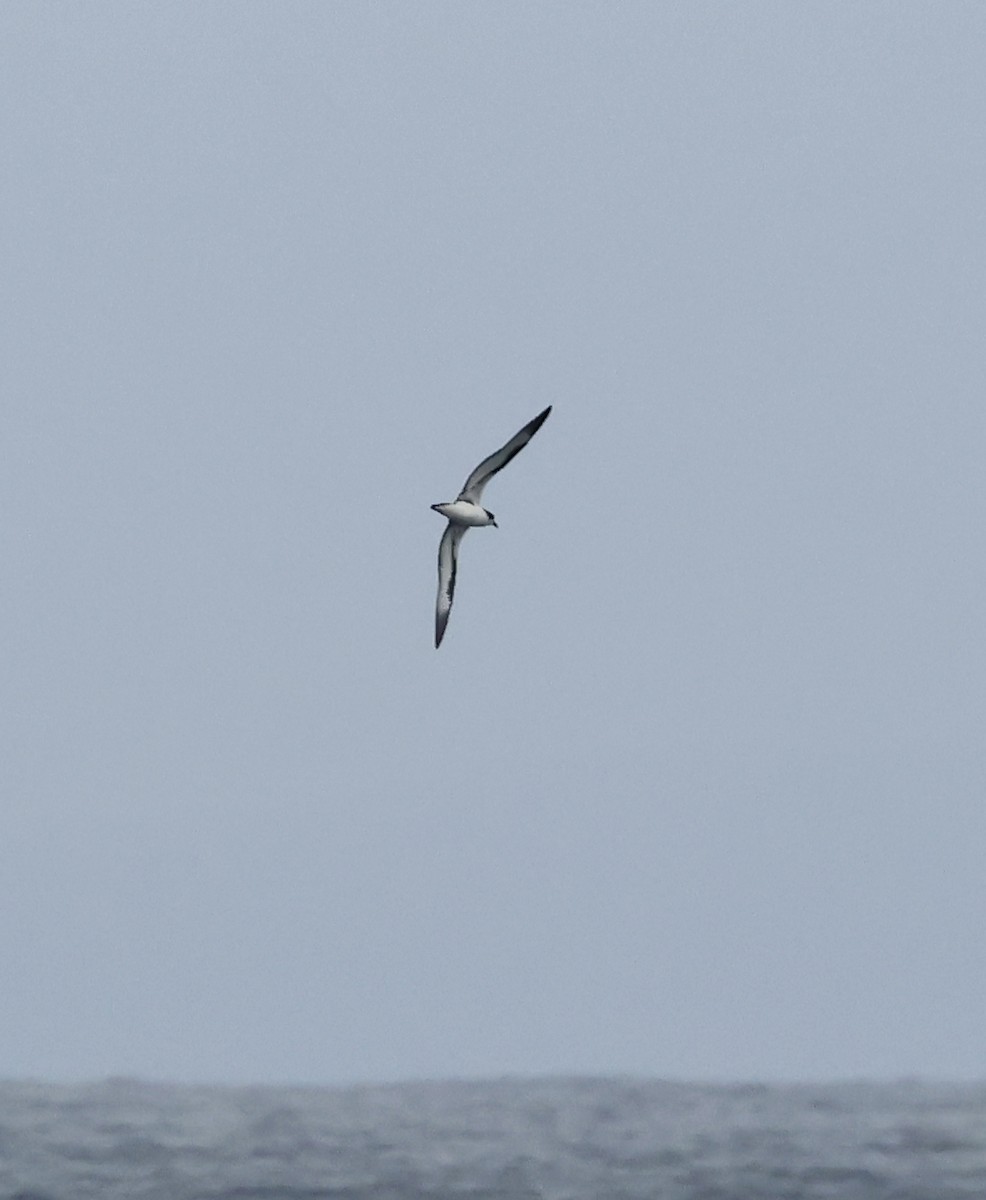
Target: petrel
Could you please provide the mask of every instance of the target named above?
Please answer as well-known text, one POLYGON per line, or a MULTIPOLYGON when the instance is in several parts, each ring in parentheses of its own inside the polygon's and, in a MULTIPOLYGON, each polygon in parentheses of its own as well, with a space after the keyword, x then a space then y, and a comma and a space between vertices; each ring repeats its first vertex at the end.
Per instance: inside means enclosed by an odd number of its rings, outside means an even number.
POLYGON ((491 478, 505 466, 524 448, 548 417, 553 407, 549 405, 499 449, 481 462, 468 477, 455 502, 431 505, 435 511, 448 518, 448 524, 440 542, 438 560, 438 588, 436 608, 435 643, 436 649, 441 643, 449 618, 453 599, 459 543, 469 528, 496 525, 493 513, 481 506, 480 502, 483 490, 491 478))

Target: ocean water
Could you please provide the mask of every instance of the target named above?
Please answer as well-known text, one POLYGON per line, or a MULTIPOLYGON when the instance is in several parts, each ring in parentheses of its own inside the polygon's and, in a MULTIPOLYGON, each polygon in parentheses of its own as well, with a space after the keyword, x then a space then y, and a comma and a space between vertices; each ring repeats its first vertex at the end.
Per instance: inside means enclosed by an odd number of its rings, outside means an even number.
POLYGON ((986 1196, 986 1086, 916 1082, 781 1086, 727 1086, 578 1078, 426 1083, 338 1088, 185 1086, 116 1079, 90 1085, 58 1086, 35 1082, 0 1083, 0 1200, 433 1200, 638 1200, 822 1200, 984 1200, 986 1196))

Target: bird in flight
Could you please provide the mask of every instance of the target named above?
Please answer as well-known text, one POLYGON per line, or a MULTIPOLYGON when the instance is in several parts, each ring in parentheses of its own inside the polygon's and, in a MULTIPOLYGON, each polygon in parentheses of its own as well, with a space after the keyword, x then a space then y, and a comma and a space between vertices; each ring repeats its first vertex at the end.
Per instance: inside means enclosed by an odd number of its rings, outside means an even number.
POLYGON ((436 608, 435 641, 436 649, 441 643, 450 615, 455 585, 458 547, 463 537, 470 527, 497 526, 493 513, 481 506, 480 502, 483 490, 492 477, 511 461, 527 444, 552 412, 549 405, 499 449, 485 459, 471 472, 455 502, 431 505, 435 511, 448 518, 448 524, 440 542, 438 560, 438 590, 436 608))

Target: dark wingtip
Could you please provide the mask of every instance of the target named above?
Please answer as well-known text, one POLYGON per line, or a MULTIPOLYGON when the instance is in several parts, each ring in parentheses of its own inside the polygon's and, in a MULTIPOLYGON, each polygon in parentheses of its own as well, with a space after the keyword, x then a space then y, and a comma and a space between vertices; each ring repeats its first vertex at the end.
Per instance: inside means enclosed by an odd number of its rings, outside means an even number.
POLYGON ((550 405, 528 423, 521 432, 528 434, 528 440, 539 430, 550 414, 552 410, 552 406, 550 405))

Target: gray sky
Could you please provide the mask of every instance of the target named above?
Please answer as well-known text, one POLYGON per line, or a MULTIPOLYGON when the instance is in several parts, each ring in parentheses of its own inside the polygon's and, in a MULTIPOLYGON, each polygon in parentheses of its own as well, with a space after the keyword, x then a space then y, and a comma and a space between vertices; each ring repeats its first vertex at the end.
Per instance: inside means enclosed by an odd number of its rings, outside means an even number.
POLYGON ((3 587, 0 1075, 70 1079, 120 1073, 194 1080, 322 1082, 515 1072, 634 1072, 693 1079, 986 1075, 986 639, 985 635, 986 9, 982 4, 39 3, 0 7, 1 250, 0 523, 3 587), (553 417, 485 495, 502 528, 471 533, 461 553, 456 605, 442 650, 432 648, 436 550, 444 523, 427 506, 454 497, 470 469, 549 402, 553 417))

